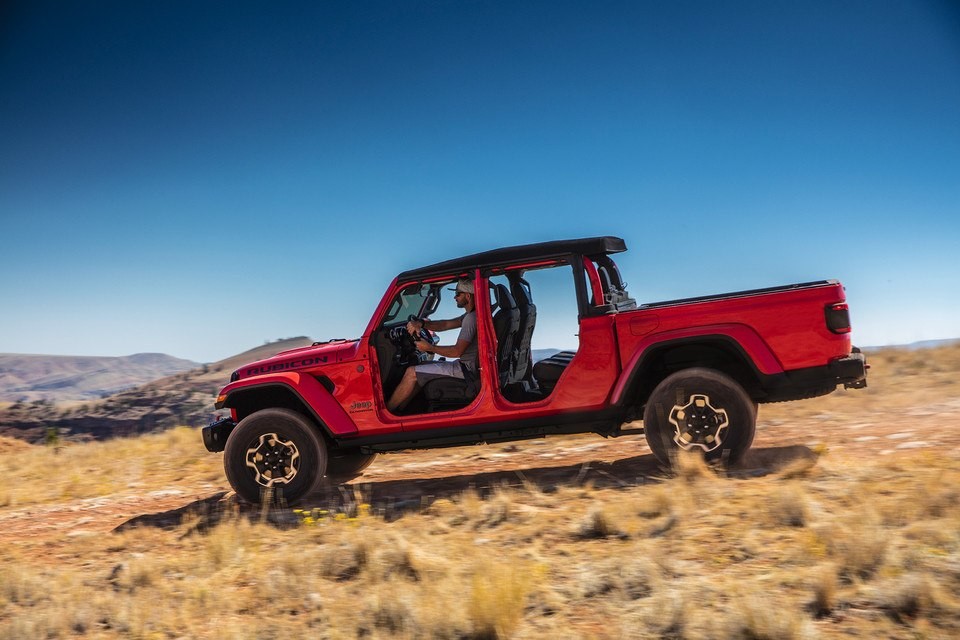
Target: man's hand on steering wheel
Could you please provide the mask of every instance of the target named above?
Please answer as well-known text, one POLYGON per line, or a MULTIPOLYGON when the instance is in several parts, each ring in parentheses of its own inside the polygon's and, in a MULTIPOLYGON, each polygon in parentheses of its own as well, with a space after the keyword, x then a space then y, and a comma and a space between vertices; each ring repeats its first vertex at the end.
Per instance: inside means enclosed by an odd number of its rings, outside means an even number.
POLYGON ((413 318, 407 322, 406 327, 407 331, 413 336, 415 336, 419 333, 424 330, 424 323, 422 319, 417 318, 413 318))
POLYGON ((429 353, 424 347, 432 347, 435 343, 432 335, 428 330, 424 328, 425 320, 417 317, 411 314, 408 318, 406 328, 413 338, 415 347, 422 353, 429 353))

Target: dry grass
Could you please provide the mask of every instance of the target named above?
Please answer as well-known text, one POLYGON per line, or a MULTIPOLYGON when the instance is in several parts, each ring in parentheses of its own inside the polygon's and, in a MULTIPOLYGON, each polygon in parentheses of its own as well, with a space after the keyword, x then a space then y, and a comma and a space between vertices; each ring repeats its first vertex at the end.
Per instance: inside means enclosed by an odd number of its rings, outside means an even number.
POLYGON ((67 443, 57 447, 31 445, 8 438, 0 438, 0 505, 21 506, 49 504, 69 499, 100 498, 118 494, 179 489, 189 493, 201 492, 223 484, 223 470, 220 456, 211 455, 200 445, 197 429, 179 428, 161 433, 103 442, 67 443), (12 451, 17 455, 4 455, 12 451))
MULTIPOLYGON (((260 637, 295 634, 336 638, 522 638, 557 637, 796 638, 843 636, 852 630, 878 637, 949 637, 960 632, 960 607, 951 594, 960 590, 960 508, 951 487, 960 486, 960 466, 955 458, 914 455, 863 465, 829 454, 804 477, 728 478, 709 469, 686 472, 656 485, 609 488, 562 486, 547 494, 533 486, 497 489, 485 497, 471 490, 451 500, 439 500, 390 523, 364 503, 348 514, 300 511, 292 528, 229 511, 209 530, 197 526, 198 515, 168 529, 147 526, 122 532, 45 541, 17 540, 0 548, 0 637, 260 637)), ((164 462, 184 436, 175 433, 132 441, 78 445, 60 453, 37 446, 30 459, 47 466, 94 456, 127 466, 139 457, 146 477, 168 478, 164 462)), ((55 484, 39 491, 39 502, 49 502, 69 492, 84 495, 99 485, 55 484)), ((21 497, 16 486, 1 489, 21 497)))
MULTIPOLYGON (((59 536, 18 534, 25 512, 42 524, 56 505, 63 511, 161 490, 185 491, 179 506, 224 487, 220 458, 202 451, 195 431, 185 429, 134 439, 51 448, 10 444, 0 459, 0 568, 0 638, 255 638, 280 636, 330 638, 846 638, 948 638, 960 636, 960 465, 957 452, 901 451, 889 456, 854 457, 839 447, 758 477, 736 476, 681 457, 673 476, 632 484, 589 486, 574 478, 547 489, 533 482, 424 498, 420 506, 394 511, 387 502, 368 504, 362 486, 338 513, 325 506, 277 515, 243 512, 225 500, 216 519, 201 511, 173 522, 99 533, 66 519, 59 536)), ((874 356, 870 395, 821 399, 774 408, 787 416, 836 412, 880 414, 913 406, 910 401, 951 403, 960 397, 960 348, 943 348, 928 381, 899 395, 877 391, 931 362, 906 352, 874 356)))
POLYGON ((761 410, 762 420, 793 419, 822 415, 835 415, 861 419, 872 415, 912 408, 932 410, 944 405, 955 406, 960 399, 960 342, 931 349, 912 350, 899 348, 889 348, 865 353, 870 366, 867 389, 849 390, 840 389, 833 393, 810 402, 764 405, 761 410))

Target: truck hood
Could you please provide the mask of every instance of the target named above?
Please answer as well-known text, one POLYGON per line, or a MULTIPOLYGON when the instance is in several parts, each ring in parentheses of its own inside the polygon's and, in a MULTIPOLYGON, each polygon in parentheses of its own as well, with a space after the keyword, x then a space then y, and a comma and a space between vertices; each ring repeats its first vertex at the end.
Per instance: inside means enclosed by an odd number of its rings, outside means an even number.
POLYGON ((334 363, 354 359, 359 345, 359 340, 333 340, 328 342, 281 352, 271 357, 246 364, 236 370, 231 377, 231 382, 266 373, 291 371, 308 368, 312 369, 334 363))

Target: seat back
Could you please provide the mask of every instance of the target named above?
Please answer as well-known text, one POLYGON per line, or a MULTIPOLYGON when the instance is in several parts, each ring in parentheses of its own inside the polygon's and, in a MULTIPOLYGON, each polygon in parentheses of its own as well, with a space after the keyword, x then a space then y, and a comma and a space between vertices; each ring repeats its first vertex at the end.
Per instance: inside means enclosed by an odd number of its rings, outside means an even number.
POLYGON ((544 397, 549 396, 556 386, 558 381, 566 369, 571 363, 576 354, 574 351, 562 351, 548 358, 541 360, 534 365, 533 374, 540 389, 544 397))
POLYGON ((531 342, 534 329, 536 324, 537 310, 533 302, 529 283, 521 278, 515 278, 510 281, 512 295, 517 305, 520 317, 519 325, 514 347, 514 356, 510 376, 510 382, 513 383, 531 379, 533 366, 531 342))
POLYGON ((493 287, 496 301, 495 311, 492 319, 497 340, 497 362, 501 385, 506 384, 509 379, 513 357, 514 345, 520 322, 520 313, 513 297, 505 285, 496 283, 493 287))

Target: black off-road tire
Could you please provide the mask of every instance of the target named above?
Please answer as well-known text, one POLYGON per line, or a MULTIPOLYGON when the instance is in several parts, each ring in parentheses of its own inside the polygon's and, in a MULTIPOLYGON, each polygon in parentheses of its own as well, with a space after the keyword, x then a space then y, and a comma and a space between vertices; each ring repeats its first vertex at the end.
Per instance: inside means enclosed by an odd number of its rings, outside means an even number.
POLYGON ((647 442, 656 458, 663 464, 669 465, 673 456, 682 449, 701 451, 707 461, 736 462, 749 448, 754 438, 757 412, 756 405, 737 382, 726 374, 707 368, 690 368, 673 373, 658 384, 647 401, 644 412, 644 431, 647 442))
POLYGON ((241 420, 228 438, 224 453, 224 465, 227 478, 239 497, 247 502, 259 503, 265 499, 292 505, 317 488, 325 473, 328 459, 326 444, 313 423, 303 415, 288 409, 271 408, 258 411, 241 420))
POLYGON ((346 483, 358 476, 375 461, 377 453, 366 454, 359 452, 352 452, 342 455, 330 456, 328 460, 324 482, 331 485, 346 483))

